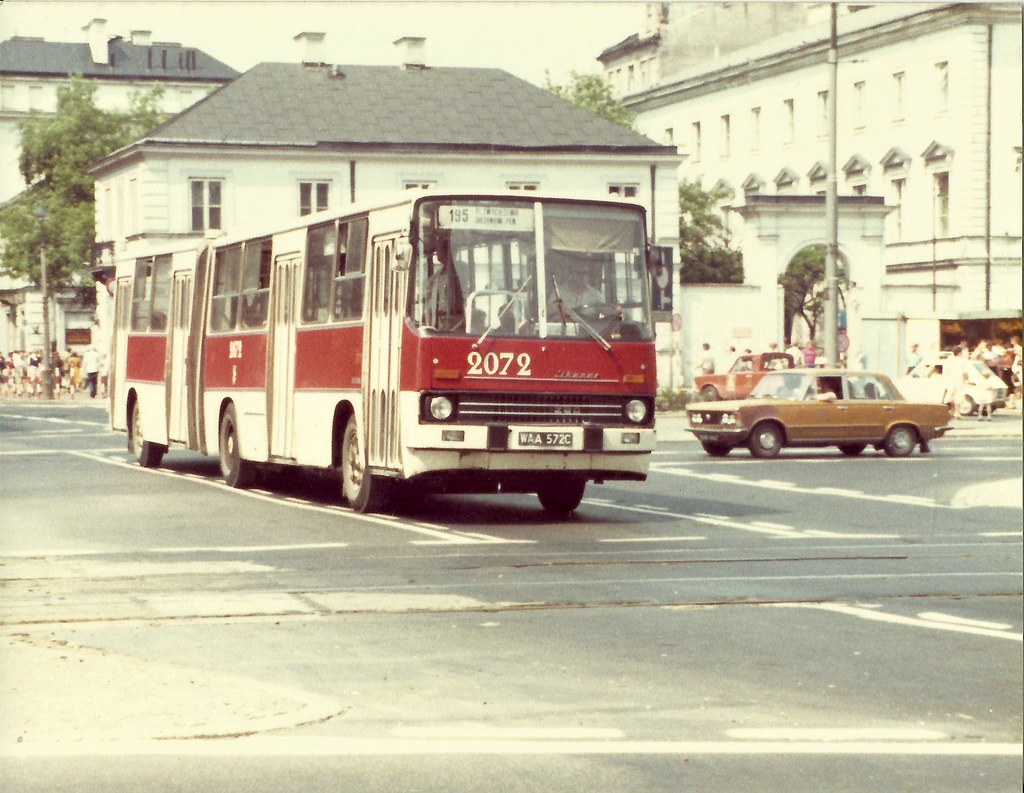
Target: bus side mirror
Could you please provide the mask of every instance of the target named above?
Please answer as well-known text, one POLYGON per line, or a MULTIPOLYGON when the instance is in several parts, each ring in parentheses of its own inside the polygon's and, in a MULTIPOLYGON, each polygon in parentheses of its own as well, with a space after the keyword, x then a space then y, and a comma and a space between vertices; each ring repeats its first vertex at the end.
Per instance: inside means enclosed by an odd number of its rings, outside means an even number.
POLYGON ((648 270, 651 280, 652 309, 656 311, 670 311, 673 307, 673 249, 668 246, 651 246, 648 256, 648 270))
POLYGON ((408 271, 412 261, 413 249, 407 236, 403 236, 396 241, 394 251, 392 262, 392 266, 395 271, 400 272, 408 271))

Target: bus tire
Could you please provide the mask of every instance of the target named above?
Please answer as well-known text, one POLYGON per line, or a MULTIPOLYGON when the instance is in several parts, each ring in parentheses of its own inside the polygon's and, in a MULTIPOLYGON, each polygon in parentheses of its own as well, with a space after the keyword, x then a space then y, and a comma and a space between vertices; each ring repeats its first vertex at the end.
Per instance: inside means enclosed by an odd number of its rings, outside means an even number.
POLYGON ((160 444, 156 444, 145 440, 142 428, 140 400, 136 399, 133 404, 129 429, 129 449, 134 455, 140 466, 147 468, 153 468, 159 466, 166 451, 166 447, 160 444))
POLYGON ((243 489, 251 485, 255 477, 255 464, 242 459, 239 440, 236 413, 233 405, 229 404, 226 408, 220 422, 219 439, 219 459, 222 476, 229 487, 243 489))
POLYGON ((350 417, 346 426, 342 442, 341 463, 342 494, 354 511, 359 513, 378 512, 387 500, 388 482, 370 473, 366 463, 366 458, 360 441, 355 417, 350 417))
POLYGON ((554 478, 554 480, 540 487, 537 492, 537 496, 544 510, 548 513, 564 517, 569 517, 582 501, 586 486, 586 480, 554 478))

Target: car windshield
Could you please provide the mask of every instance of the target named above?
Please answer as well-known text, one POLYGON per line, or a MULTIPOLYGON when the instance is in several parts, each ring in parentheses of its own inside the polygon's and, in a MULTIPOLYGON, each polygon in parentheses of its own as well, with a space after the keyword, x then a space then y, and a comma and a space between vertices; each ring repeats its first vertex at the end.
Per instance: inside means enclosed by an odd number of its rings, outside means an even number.
POLYGON ((426 332, 450 335, 596 338, 600 343, 621 339, 648 339, 652 337, 645 252, 645 232, 642 212, 635 207, 547 201, 441 199, 421 201, 417 219, 419 231, 411 281, 410 315, 414 324, 426 332))
POLYGON ((750 394, 750 398, 793 400, 803 400, 808 392, 810 377, 807 373, 781 372, 774 372, 766 375, 755 387, 750 394))

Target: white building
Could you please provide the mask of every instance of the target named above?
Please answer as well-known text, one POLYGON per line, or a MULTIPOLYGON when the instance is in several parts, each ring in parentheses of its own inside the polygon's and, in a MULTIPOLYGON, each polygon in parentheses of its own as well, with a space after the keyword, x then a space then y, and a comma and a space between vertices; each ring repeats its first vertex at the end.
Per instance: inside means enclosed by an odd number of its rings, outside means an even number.
POLYGON ((499 69, 430 67, 424 59, 425 40, 404 38, 396 42, 399 63, 393 66, 332 65, 322 61, 323 33, 305 33, 295 36, 302 48, 302 63, 260 63, 199 105, 189 108, 143 138, 96 164, 97 244, 104 262, 132 255, 134 248, 245 227, 269 228, 312 211, 393 198, 397 191, 416 189, 543 191, 630 198, 647 206, 652 243, 673 245, 678 233, 677 169, 680 159, 674 147, 666 146, 597 116, 499 69))
MULTIPOLYGON (((1021 333, 1021 183, 1022 7, 1016 3, 885 3, 873 7, 842 5, 838 19, 837 176, 841 200, 839 254, 847 275, 844 296, 851 352, 858 347, 868 366, 897 371, 908 344, 919 341, 923 348, 1021 333)), ((825 241, 824 206, 810 197, 824 194, 828 156, 829 4, 651 4, 644 18, 644 32, 607 49, 600 58, 626 106, 638 114, 639 129, 687 154, 679 176, 735 191, 728 220, 744 251, 746 283, 741 287, 689 287, 677 302, 684 312, 684 353, 692 356, 703 341, 743 348, 782 341, 781 300, 776 280, 800 248, 825 241), (693 48, 700 39, 714 43, 698 52, 693 48), (633 68, 633 89, 622 80, 633 68), (729 41, 744 45, 725 52, 729 41), (797 13, 806 24, 792 25, 797 13)))
MULTIPOLYGON (((93 19, 84 28, 82 42, 52 42, 36 37, 15 36, 0 43, 0 204, 13 200, 27 188, 19 170, 20 140, 19 123, 26 119, 56 113, 58 86, 68 85, 71 75, 78 75, 96 87, 96 105, 105 110, 128 110, 132 95, 160 86, 164 91, 160 107, 168 113, 178 113, 235 77, 239 73, 201 50, 174 43, 153 41, 151 31, 135 30, 127 38, 109 33, 105 19, 93 19)), ((5 350, 41 347, 42 304, 39 293, 24 284, 0 275, 0 309, 0 348, 5 350)), ((62 349, 67 343, 80 348, 89 345, 93 313, 90 299, 85 306, 76 294, 58 300, 51 315, 54 332, 51 336, 62 349)))

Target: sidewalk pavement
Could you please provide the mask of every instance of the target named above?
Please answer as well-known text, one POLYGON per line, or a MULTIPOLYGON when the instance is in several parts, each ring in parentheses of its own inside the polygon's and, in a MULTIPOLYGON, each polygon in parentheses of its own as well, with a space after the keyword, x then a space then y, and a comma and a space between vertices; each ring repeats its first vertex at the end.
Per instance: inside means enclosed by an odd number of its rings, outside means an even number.
MULTIPOLYGON (((951 423, 953 428, 936 443, 941 443, 943 439, 956 438, 1022 438, 1022 414, 1021 407, 1014 409, 1001 409, 996 411, 990 420, 983 421, 976 417, 954 419, 951 423)), ((659 443, 673 442, 696 441, 695 437, 689 430, 689 424, 684 411, 659 411, 656 415, 657 439, 659 443)))

